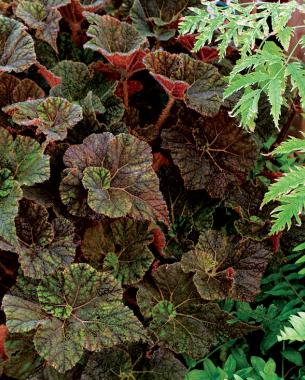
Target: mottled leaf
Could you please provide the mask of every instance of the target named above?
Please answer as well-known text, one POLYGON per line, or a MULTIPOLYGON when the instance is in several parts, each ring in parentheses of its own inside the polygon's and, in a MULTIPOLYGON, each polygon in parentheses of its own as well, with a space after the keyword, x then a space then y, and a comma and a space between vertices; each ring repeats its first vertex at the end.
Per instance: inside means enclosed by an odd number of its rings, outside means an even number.
POLYGON ((91 24, 86 34, 92 38, 83 46, 85 47, 99 52, 116 68, 125 70, 125 75, 128 77, 136 72, 144 69, 145 67, 141 61, 146 54, 143 49, 149 45, 145 37, 142 37, 134 27, 126 22, 122 22, 108 15, 100 16, 96 14, 85 12, 84 14, 90 24, 91 24))
POLYGON ((37 0, 30 1, 28 0, 21 0, 18 5, 15 12, 16 16, 20 18, 31 28, 36 30, 36 38, 40 39, 50 44, 57 53, 57 37, 59 30, 59 22, 61 19, 61 15, 57 8, 68 4, 70 0, 57 1, 37 0))
POLYGON ((169 26, 178 19, 181 13, 186 7, 188 4, 188 0, 138 0, 134 0, 133 5, 130 11, 130 15, 134 25, 141 35, 149 37, 155 37, 161 40, 167 40, 174 36, 176 31, 175 29, 169 29, 169 26))
POLYGON ((186 353, 194 358, 201 358, 209 352, 210 348, 218 342, 219 338, 222 334, 232 337, 241 336, 244 332, 248 330, 249 326, 242 324, 229 325, 227 322, 230 318, 229 314, 221 310, 217 304, 211 303, 204 303, 198 293, 192 281, 192 275, 183 273, 179 263, 168 265, 163 265, 159 267, 153 275, 154 280, 154 284, 145 283, 141 284, 137 294, 137 298, 142 314, 147 318, 152 318, 149 324, 149 328, 154 335, 167 347, 177 353, 186 353))
POLYGON ((6 295, 3 301, 3 308, 6 314, 9 331, 14 332, 23 332, 37 329, 34 338, 35 347, 38 353, 48 361, 49 365, 53 366, 58 372, 63 373, 73 367, 81 358, 84 348, 91 351, 99 350, 102 348, 111 347, 124 342, 145 339, 145 334, 142 326, 131 310, 124 306, 122 302, 122 289, 117 281, 108 273, 98 272, 87 264, 73 264, 62 272, 58 272, 54 275, 45 277, 40 283, 37 288, 39 303, 25 300, 17 296, 6 295))
POLYGON ((56 218, 51 223, 48 221, 49 215, 47 211, 44 207, 29 201, 21 201, 19 209, 19 214, 16 220, 17 233, 19 244, 18 250, 20 263, 24 273, 27 277, 42 278, 47 275, 54 273, 56 269, 61 269, 71 264, 74 258, 76 246, 73 241, 74 233, 74 228, 72 223, 63 218, 56 218))
MULTIPOLYGON (((157 220, 168 223, 166 205, 159 190, 159 181, 151 166, 152 162, 151 149, 146 143, 126 134, 121 134, 114 136, 110 133, 105 133, 98 135, 91 135, 84 140, 83 144, 72 146, 65 152, 64 161, 66 166, 70 167, 69 173, 79 171, 83 172, 82 183, 88 191, 88 206, 97 213, 112 217, 130 216, 137 220, 157 220)), ((61 186, 62 201, 67 204, 73 198, 67 199, 64 193, 65 188, 65 177, 61 186)))
POLYGON ((234 209, 240 215, 240 219, 234 222, 234 224, 237 230, 242 236, 256 240, 262 240, 268 237, 271 226, 270 217, 273 206, 264 206, 263 210, 260 207, 267 189, 263 183, 259 181, 247 181, 241 186, 236 186, 229 193, 226 200, 226 206, 234 209))
POLYGON ((94 353, 90 358, 81 376, 81 380, 120 380, 124 375, 128 380, 128 376, 132 374, 133 370, 130 356, 127 351, 117 348, 115 350, 111 349, 105 349, 98 353, 94 353))
POLYGON ((185 54, 172 54, 165 51, 158 51, 146 55, 144 62, 151 75, 158 81, 170 97, 180 100, 185 100, 187 105, 206 115, 213 115, 218 113, 222 100, 222 95, 221 86, 223 86, 223 81, 217 69, 212 65, 192 58, 185 54))
POLYGON ((67 130, 73 128, 82 118, 82 110, 80 106, 71 103, 64 98, 54 97, 49 97, 45 99, 31 100, 24 102, 16 103, 6 107, 2 110, 12 116, 12 119, 16 124, 28 126, 32 125, 37 127, 36 133, 42 133, 46 135, 47 141, 53 141, 66 139, 67 134, 67 130))
POLYGON ((13 71, 17 72, 21 72, 29 68, 36 60, 36 56, 34 48, 34 42, 31 36, 27 33, 24 25, 15 20, 0 15, 0 72, 9 72, 13 71))
POLYGON ((22 191, 20 186, 24 185, 28 186, 45 181, 49 178, 50 169, 49 164, 49 158, 45 156, 39 144, 34 140, 29 137, 19 136, 14 140, 8 131, 2 128, 0 130, 0 211, 1 215, 0 224, 0 236, 7 244, 16 245, 16 232, 14 222, 18 207, 18 202, 22 197, 22 191))
POLYGON ((36 352, 32 341, 33 337, 31 333, 26 334, 10 334, 5 344, 6 351, 8 355, 8 360, 4 364, 4 372, 7 376, 18 379, 23 380, 29 379, 32 374, 36 372, 37 369, 43 365, 43 360, 36 352))
POLYGON ((200 235, 198 243, 194 249, 183 256, 181 262, 182 269, 187 273, 194 273, 194 283, 201 297, 207 300, 219 300, 229 298, 244 301, 252 301, 260 289, 260 281, 269 261, 272 256, 272 252, 267 245, 249 240, 242 240, 238 238, 227 236, 220 232, 214 230, 210 230, 200 235))
POLYGON ((91 264, 98 268, 103 266, 104 269, 111 271, 112 275, 124 284, 135 284, 141 280, 153 261, 154 257, 148 246, 153 240, 152 228, 148 222, 144 223, 127 219, 120 219, 110 223, 104 222, 97 225, 86 230, 82 244, 82 251, 91 264))
POLYGON ((180 120, 177 125, 169 129, 162 130, 162 146, 170 151, 174 162, 179 168, 184 181, 185 187, 190 190, 195 190, 204 189, 213 197, 218 198, 223 198, 227 191, 232 185, 239 184, 244 182, 257 157, 258 149, 251 136, 243 132, 241 128, 238 128, 236 121, 228 115, 226 111, 222 110, 216 117, 212 118, 204 117, 199 117, 192 121, 192 125, 188 125, 189 120, 180 120))
POLYGON ((31 79, 25 78, 18 83, 14 89, 12 98, 12 102, 9 103, 21 102, 29 100, 43 98, 45 95, 44 91, 33 81, 31 79))

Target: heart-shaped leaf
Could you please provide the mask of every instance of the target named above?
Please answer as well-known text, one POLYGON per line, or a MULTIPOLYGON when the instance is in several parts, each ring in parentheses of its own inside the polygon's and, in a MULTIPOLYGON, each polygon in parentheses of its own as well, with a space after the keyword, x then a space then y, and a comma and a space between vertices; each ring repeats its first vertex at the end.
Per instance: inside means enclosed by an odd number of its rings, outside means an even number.
POLYGON ((21 72, 29 68, 36 60, 36 56, 34 46, 34 42, 31 36, 27 33, 24 25, 17 21, 0 15, 0 72, 9 72, 13 71, 17 72, 21 72))

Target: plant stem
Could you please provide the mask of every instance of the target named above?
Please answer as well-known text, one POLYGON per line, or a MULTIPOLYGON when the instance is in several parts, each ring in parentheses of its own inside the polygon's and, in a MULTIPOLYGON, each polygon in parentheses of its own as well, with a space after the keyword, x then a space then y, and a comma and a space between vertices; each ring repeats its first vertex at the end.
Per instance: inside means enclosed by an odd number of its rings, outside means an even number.
POLYGON ((123 82, 123 90, 124 104, 126 111, 129 109, 129 102, 128 85, 128 81, 126 78, 123 82))
POLYGON ((168 117, 171 110, 175 102, 175 98, 169 96, 169 98, 168 102, 166 106, 163 110, 156 124, 156 128, 160 131, 161 130, 164 123, 167 118, 168 117))

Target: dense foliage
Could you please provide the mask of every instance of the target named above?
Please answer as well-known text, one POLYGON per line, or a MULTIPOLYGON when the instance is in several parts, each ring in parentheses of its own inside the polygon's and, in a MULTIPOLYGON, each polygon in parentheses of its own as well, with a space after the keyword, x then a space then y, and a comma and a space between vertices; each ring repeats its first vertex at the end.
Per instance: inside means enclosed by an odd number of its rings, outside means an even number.
MULTIPOLYGON (((0 369, 3 378, 38 380, 64 379, 179 380, 258 380, 305 379, 305 366, 302 355, 305 339, 304 224, 304 139, 292 137, 283 143, 295 116, 304 106, 304 65, 287 51, 294 29, 286 25, 295 10, 305 12, 304 7, 293 1, 287 4, 262 3, 243 6, 233 1, 230 6, 195 0, 33 0, 0 0, 0 282, 1 286, 0 369)), ((304 37, 296 46, 305 45, 304 37)))

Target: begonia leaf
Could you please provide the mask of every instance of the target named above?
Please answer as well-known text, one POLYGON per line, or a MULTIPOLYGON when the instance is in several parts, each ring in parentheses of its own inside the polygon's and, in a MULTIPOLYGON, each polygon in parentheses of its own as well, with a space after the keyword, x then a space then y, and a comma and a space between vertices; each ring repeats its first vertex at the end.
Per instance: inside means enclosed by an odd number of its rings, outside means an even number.
POLYGON ((85 16, 90 24, 91 24, 86 34, 92 38, 83 46, 99 52, 116 68, 125 70, 127 77, 145 68, 144 64, 142 62, 143 58, 146 54, 144 50, 148 43, 145 37, 142 37, 134 27, 126 22, 122 22, 108 15, 102 16, 95 14, 84 12, 85 16))
POLYGON ((171 0, 166 1, 164 0, 134 0, 130 13, 131 18, 135 27, 143 36, 150 37, 155 37, 162 41, 162 40, 166 41, 175 35, 176 29, 170 29, 170 24, 178 20, 182 12, 188 4, 188 0, 177 0, 179 1, 171 0))
POLYGON ((96 226, 90 228, 86 230, 82 244, 82 249, 84 256, 88 259, 90 263, 96 267, 104 267, 105 270, 110 270, 113 276, 124 284, 135 284, 141 280, 153 261, 154 257, 148 246, 153 240, 152 227, 147 223, 125 219, 119 219, 109 224, 106 222, 100 223, 96 226))
MULTIPOLYGON (((137 220, 146 220, 151 221, 158 220, 168 224, 167 208, 159 189, 159 181, 152 167, 152 160, 151 149, 148 144, 132 136, 125 134, 114 136, 110 133, 92 134, 84 140, 83 144, 72 146, 65 152, 64 162, 70 169, 66 171, 66 175, 79 172, 84 188, 88 190, 88 206, 97 213, 112 217, 130 216, 137 220)), ((67 182, 64 177, 61 187, 62 201, 66 204, 75 198, 73 194, 67 199, 65 192, 67 182)))
POLYGON ((42 98, 45 96, 45 92, 33 81, 31 79, 25 78, 18 83, 14 89, 12 96, 12 101, 11 103, 21 102, 29 100, 42 98))
POLYGON ((218 113, 222 102, 222 93, 224 83, 217 69, 212 65, 192 58, 185 54, 172 54, 165 51, 157 51, 147 55, 144 60, 146 67, 154 78, 158 81, 170 97, 180 100, 185 100, 187 105, 205 115, 213 115, 218 113))
POLYGON ((36 60, 36 56, 34 46, 34 42, 31 36, 26 31, 26 27, 18 21, 0 15, 0 72, 9 72, 14 71, 18 73, 28 69, 36 60))
POLYGON ((108 349, 92 355, 89 360, 82 375, 81 380, 119 380, 123 378, 129 379, 135 378, 141 380, 183 380, 186 373, 186 369, 182 363, 168 350, 160 348, 153 353, 150 359, 145 356, 145 346, 141 347, 131 345, 127 351, 119 348, 115 349, 108 349))
POLYGON ((19 244, 18 250, 20 263, 24 273, 27 277, 42 278, 47 275, 54 273, 56 269, 61 269, 71 264, 74 258, 75 254, 76 245, 73 241, 74 233, 74 227, 72 223, 63 218, 56 218, 51 223, 48 221, 49 215, 47 211, 44 207, 29 201, 21 201, 19 209, 19 214, 16 220, 17 233, 19 244))
POLYGON ((36 330, 34 341, 35 347, 38 353, 47 360, 49 365, 53 366, 58 372, 63 373, 72 368, 81 358, 84 348, 91 351, 99 350, 129 341, 138 341, 146 338, 143 327, 131 310, 122 304, 122 289, 117 281, 108 273, 98 272, 87 264, 73 264, 62 272, 44 278, 37 287, 38 301, 29 301, 17 296, 7 294, 3 300, 3 308, 6 314, 9 331, 14 332, 21 332, 36 330))
POLYGON ((22 197, 21 185, 30 186, 34 184, 43 182, 49 178, 50 171, 49 158, 44 154, 38 142, 29 137, 21 136, 17 136, 15 141, 9 132, 2 127, 0 130, 0 212, 2 216, 0 220, 0 237, 5 242, 14 246, 17 242, 14 221, 17 214, 18 206, 18 202, 22 197))
POLYGON ((223 198, 228 188, 234 184, 240 184, 244 182, 257 157, 258 149, 251 136, 245 133, 237 126, 237 122, 223 110, 215 118, 197 118, 191 126, 185 126, 185 122, 179 121, 177 125, 169 129, 164 129, 162 133, 162 146, 170 151, 174 162, 180 170, 186 188, 190 190, 196 190, 205 189, 212 197, 219 198, 223 198))
POLYGON ((196 288, 193 283, 191 274, 184 274, 179 263, 169 265, 167 264, 159 267, 153 275, 154 280, 154 284, 144 283, 140 285, 137 295, 138 304, 143 315, 148 318, 152 318, 149 324, 150 331, 167 347, 177 353, 186 353, 194 358, 201 358, 208 353, 211 346, 217 343, 222 334, 232 337, 242 336, 244 332, 251 331, 250 326, 243 324, 239 324, 231 325, 226 322, 230 319, 230 315, 220 309, 217 304, 208 302, 204 303, 198 293, 196 288))
POLYGON ((267 246, 262 243, 249 240, 240 240, 239 238, 227 236, 220 232, 214 230, 210 230, 202 233, 196 246, 193 250, 183 255, 181 262, 182 269, 187 273, 194 273, 194 283, 201 297, 207 300, 219 300, 229 298, 244 301, 252 301, 260 289, 260 281, 269 261, 272 256, 272 252, 267 246))
POLYGON ((54 96, 64 97, 71 102, 78 102, 83 108, 84 119, 88 120, 93 116, 96 120, 90 123, 98 125, 95 114, 102 115, 102 121, 109 125, 121 120, 124 112, 123 102, 114 95, 117 85, 116 81, 107 80, 104 76, 99 73, 95 74, 82 62, 62 61, 52 69, 52 72, 62 79, 60 84, 51 89, 50 94, 54 96))
POLYGON ((0 108, 4 107, 5 106, 14 102, 13 99, 13 92, 20 82, 20 80, 11 74, 3 73, 1 74, 0 75, 0 108))
POLYGON ((240 215, 240 219, 234 222, 235 227, 242 236, 256 240, 262 240, 268 237, 271 226, 270 221, 270 217, 273 206, 265 206, 261 210, 261 205, 265 194, 267 190, 266 186, 261 181, 247 181, 241 186, 234 187, 227 197, 226 202, 226 206, 234 209, 240 215))
POLYGON ((32 374, 36 372, 37 369, 43 365, 43 359, 39 356, 35 350, 32 340, 33 338, 31 332, 26 334, 9 334, 8 338, 5 343, 6 351, 8 355, 8 360, 4 364, 4 372, 7 376, 18 379, 29 379, 32 374))
POLYGON ((12 116, 12 119, 16 124, 28 126, 32 125, 37 127, 36 133, 43 133, 48 141, 64 140, 67 136, 67 130, 73 128, 83 118, 82 114, 82 110, 80 106, 71 103, 64 98, 54 97, 49 97, 45 99, 31 100, 24 102, 16 103, 2 109, 7 113, 12 116))
POLYGON ((133 371, 130 355, 125 351, 118 348, 114 350, 112 349, 107 349, 103 350, 99 353, 95 353, 90 357, 86 366, 82 374, 81 380, 97 380, 101 379, 106 380, 120 380, 123 374, 127 376, 132 373, 132 369, 133 371))
POLYGON ((36 38, 40 39, 50 44, 55 51, 58 52, 56 43, 57 37, 59 30, 59 22, 62 18, 60 12, 56 9, 67 4, 71 1, 69 0, 54 1, 42 0, 35 0, 31 1, 27 0, 21 0, 18 4, 15 12, 16 16, 20 18, 31 28, 36 29, 36 38))

